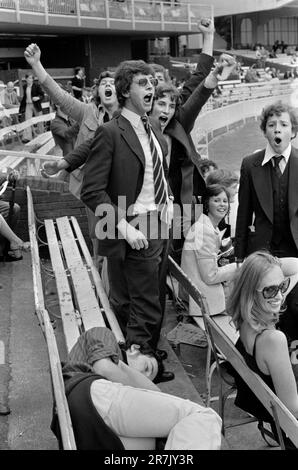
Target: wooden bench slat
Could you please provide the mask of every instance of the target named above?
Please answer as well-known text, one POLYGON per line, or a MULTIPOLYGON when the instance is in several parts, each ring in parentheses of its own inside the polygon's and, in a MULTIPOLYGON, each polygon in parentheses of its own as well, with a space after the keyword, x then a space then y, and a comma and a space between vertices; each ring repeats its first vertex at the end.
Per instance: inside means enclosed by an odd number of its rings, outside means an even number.
POLYGON ((94 281, 95 287, 103 309, 109 323, 110 327, 114 334, 116 338, 118 343, 124 343, 125 341, 123 334, 119 326, 118 321, 113 311, 110 306, 108 298, 103 286, 101 278, 98 271, 94 265, 93 261, 87 246, 76 218, 72 216, 71 219, 74 230, 82 251, 85 258, 86 263, 91 270, 94 281))
POLYGON ((50 365, 53 388, 53 392, 55 399, 62 441, 64 450, 75 450, 77 449, 73 432, 71 418, 67 401, 64 390, 64 384, 60 359, 55 336, 47 311, 43 310, 43 316, 45 328, 45 333, 48 352, 48 356, 50 365))
POLYGON ((93 289, 89 275, 87 271, 87 267, 83 265, 77 244, 76 244, 69 220, 67 217, 56 218, 58 229, 66 260, 67 266, 70 271, 79 308, 85 329, 89 329, 98 326, 106 326, 93 289))
POLYGON ((34 213, 32 197, 31 192, 29 187, 27 187, 27 202, 29 234, 31 249, 32 268, 34 292, 35 308, 41 327, 44 328, 42 315, 41 311, 45 309, 42 281, 41 277, 40 262, 36 233, 35 217, 34 213))
POLYGON ((53 221, 51 220, 45 220, 45 226, 49 250, 51 258, 53 270, 55 274, 57 289, 59 300, 62 321, 67 350, 69 351, 73 347, 80 335, 80 333, 73 303, 71 291, 60 252, 57 238, 53 221))
POLYGON ((37 145, 37 144, 41 146, 48 142, 52 137, 52 135, 51 131, 48 131, 41 134, 40 134, 29 142, 25 144, 25 147, 26 149, 33 146, 37 145))
POLYGON ((44 305, 44 300, 40 264, 36 234, 35 216, 34 212, 32 196, 30 188, 27 185, 27 196, 28 216, 29 232, 30 238, 34 294, 35 308, 38 319, 46 340, 47 349, 50 366, 53 393, 56 406, 61 434, 62 443, 65 450, 76 450, 76 445, 71 420, 69 409, 64 390, 64 386, 60 359, 55 336, 47 311, 44 305))

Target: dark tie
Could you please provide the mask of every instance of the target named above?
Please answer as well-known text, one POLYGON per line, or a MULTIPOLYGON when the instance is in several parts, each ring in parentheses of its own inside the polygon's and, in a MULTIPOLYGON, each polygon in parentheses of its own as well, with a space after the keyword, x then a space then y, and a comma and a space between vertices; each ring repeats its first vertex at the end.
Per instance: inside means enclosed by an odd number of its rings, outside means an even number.
POLYGON ((106 112, 105 111, 103 118, 103 122, 105 123, 110 121, 109 114, 106 112))
POLYGON ((154 142, 150 123, 147 116, 144 116, 141 118, 149 138, 150 149, 152 157, 153 171, 154 188, 155 198, 155 202, 158 208, 161 212, 160 216, 161 220, 166 220, 166 214, 167 192, 167 188, 165 182, 164 169, 161 161, 159 157, 157 149, 154 142))
POLYGON ((282 159, 283 159, 283 155, 279 156, 275 156, 273 157, 274 159, 274 168, 275 172, 279 179, 282 175, 282 172, 281 172, 279 164, 282 159))

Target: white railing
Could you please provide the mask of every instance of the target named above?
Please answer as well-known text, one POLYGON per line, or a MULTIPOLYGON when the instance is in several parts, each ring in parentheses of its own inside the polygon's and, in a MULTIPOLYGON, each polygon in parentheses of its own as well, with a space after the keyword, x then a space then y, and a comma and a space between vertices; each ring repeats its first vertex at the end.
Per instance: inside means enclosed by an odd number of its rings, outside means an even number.
POLYGON ((131 23, 134 30, 136 23, 159 23, 161 30, 165 29, 165 25, 170 26, 174 24, 185 25, 185 29, 189 31, 196 31, 197 26, 197 22, 200 17, 213 17, 213 6, 206 4, 200 4, 194 1, 188 3, 175 0, 170 0, 166 1, 158 0, 79 0, 0 0, 0 9, 15 10, 17 21, 20 22, 21 18, 21 13, 31 12, 45 16, 45 23, 48 24, 48 17, 52 15, 75 16, 80 26, 82 18, 96 18, 106 20, 108 28, 110 20, 115 20, 131 23))
POLYGON ((202 109, 200 115, 215 109, 231 105, 233 103, 270 97, 282 98, 284 96, 290 96, 293 92, 293 80, 281 80, 278 82, 271 83, 269 82, 244 83, 238 84, 239 83, 231 84, 228 81, 220 86, 221 94, 216 97, 211 96, 202 109))

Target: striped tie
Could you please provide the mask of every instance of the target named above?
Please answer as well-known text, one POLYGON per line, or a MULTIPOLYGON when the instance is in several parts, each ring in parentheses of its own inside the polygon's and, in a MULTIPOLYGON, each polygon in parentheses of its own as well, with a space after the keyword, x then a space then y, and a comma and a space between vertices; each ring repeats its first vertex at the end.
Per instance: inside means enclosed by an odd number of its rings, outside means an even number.
POLYGON ((159 157, 157 149, 154 142, 150 123, 147 116, 142 116, 142 121, 149 138, 150 149, 152 157, 153 169, 154 190, 155 196, 155 202, 157 207, 160 211, 160 219, 166 221, 166 213, 168 196, 167 193, 167 186, 166 188, 164 169, 161 161, 159 157))

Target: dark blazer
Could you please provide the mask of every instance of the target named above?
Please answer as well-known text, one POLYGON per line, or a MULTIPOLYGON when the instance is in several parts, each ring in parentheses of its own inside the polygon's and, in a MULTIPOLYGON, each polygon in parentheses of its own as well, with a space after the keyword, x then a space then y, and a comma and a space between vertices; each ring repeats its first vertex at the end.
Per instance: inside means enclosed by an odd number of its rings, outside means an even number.
MULTIPOLYGON (((193 181, 193 177, 194 171, 200 160, 200 156, 196 151, 193 141, 190 135, 197 117, 202 108, 212 93, 214 89, 206 89, 203 82, 198 82, 199 78, 197 76, 197 85, 192 93, 183 105, 179 106, 174 118, 168 124, 164 132, 172 138, 172 144, 169 168, 169 183, 174 194, 175 202, 179 203, 190 204, 192 199, 192 194, 198 194, 198 188, 194 188, 193 181)), ((206 187, 203 178, 199 172, 198 176, 201 180, 201 186, 206 187)))
MULTIPOLYGON (((127 217, 127 211, 135 202, 142 188, 144 176, 145 158, 140 142, 129 121, 121 115, 99 127, 91 144, 90 153, 84 168, 84 176, 81 194, 81 199, 94 213, 99 205, 106 204, 109 216, 109 239, 99 240, 99 254, 107 256, 121 256, 125 249, 125 240, 116 239, 118 234, 115 228, 122 217, 127 217), (122 196, 121 200, 117 199, 122 196)), ((167 145, 161 133, 154 129, 155 134, 161 146, 164 158, 167 152, 167 145)), ((98 222, 102 228, 106 220, 103 213, 97 214, 103 218, 98 222)))
MULTIPOLYGON (((175 199, 175 202, 179 203, 190 204, 193 194, 201 194, 201 188, 205 188, 205 182, 197 167, 200 157, 196 151, 190 133, 192 130, 196 119, 201 109, 214 90, 205 88, 202 82, 210 72, 214 58, 201 52, 196 70, 186 82, 180 95, 181 99, 181 105, 177 107, 175 115, 166 128, 164 133, 169 135, 172 139, 172 145, 169 169, 169 183, 175 199), (193 183, 193 175, 196 171, 195 182, 195 186, 193 183)), ((88 139, 82 144, 74 149, 65 159, 70 165, 67 171, 71 172, 83 164, 84 164, 89 154, 92 139, 88 139)))
MULTIPOLYGON (((32 102, 34 106, 35 110, 39 112, 43 110, 41 104, 44 97, 44 93, 41 87, 38 83, 33 82, 31 92, 31 98, 39 96, 37 97, 41 98, 37 101, 32 101, 32 102)), ((26 95, 27 83, 23 88, 23 96, 20 105, 19 111, 20 113, 24 113, 26 108, 26 95)))
MULTIPOLYGON (((269 249, 272 237, 273 225, 273 196, 270 167, 270 163, 262 166, 262 162, 265 154, 265 150, 261 150, 243 159, 241 170, 239 192, 239 203, 237 215, 235 242, 235 254, 236 258, 242 259, 249 254, 261 248, 269 249), (253 231, 249 228, 253 223, 253 231)), ((298 248, 298 150, 292 147, 289 162, 288 206, 289 210, 290 229, 295 243, 298 248)))

